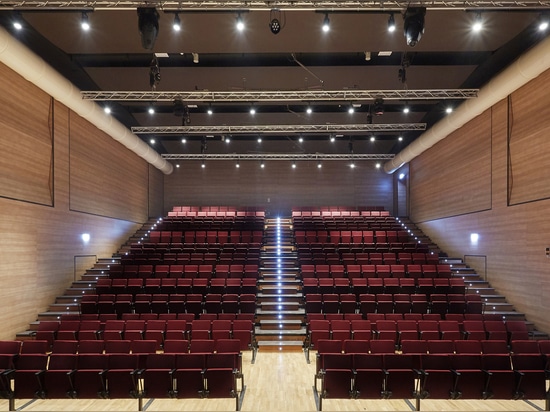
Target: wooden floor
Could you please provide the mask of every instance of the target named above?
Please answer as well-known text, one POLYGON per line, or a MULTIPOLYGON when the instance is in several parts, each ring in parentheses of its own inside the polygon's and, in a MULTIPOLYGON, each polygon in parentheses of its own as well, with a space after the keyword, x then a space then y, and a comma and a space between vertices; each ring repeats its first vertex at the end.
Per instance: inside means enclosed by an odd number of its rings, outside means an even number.
MULTIPOLYGON (((257 355, 255 363, 251 365, 251 352, 243 353, 243 366, 245 378, 245 388, 241 411, 316 411, 316 405, 313 388, 315 365, 315 352, 310 353, 311 363, 307 363, 305 355, 302 351, 282 351, 261 349, 257 355)), ((15 409, 25 411, 138 411, 138 400, 68 400, 16 400, 15 409)), ((421 402, 422 411, 531 411, 544 410, 544 401, 503 401, 497 400, 479 401, 463 400, 449 401, 428 399, 421 402)), ((149 411, 235 411, 235 399, 227 399, 143 399, 143 409, 149 411)), ((324 399, 323 404, 323 411, 414 411, 414 400, 362 400, 324 399)), ((8 411, 8 401, 0 400, 0 410, 8 411)))

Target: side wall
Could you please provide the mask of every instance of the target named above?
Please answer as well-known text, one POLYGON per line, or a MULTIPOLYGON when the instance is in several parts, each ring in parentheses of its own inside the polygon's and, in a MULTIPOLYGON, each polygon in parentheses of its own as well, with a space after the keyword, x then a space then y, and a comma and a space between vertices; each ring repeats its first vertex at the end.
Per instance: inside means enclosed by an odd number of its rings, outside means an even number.
POLYGON ((156 216, 162 208, 162 176, 150 169, 147 163, 107 136, 4 66, 0 64, 0 106, 5 109, 0 116, 0 145, 3 155, 0 167, 0 296, 4 309, 0 318, 3 326, 0 332, 0 339, 14 339, 16 333, 28 328, 29 322, 36 320, 37 313, 47 310, 57 295, 61 295, 74 279, 80 279, 82 267, 90 267, 97 257, 110 256, 147 219, 150 207, 156 216), (92 239, 86 244, 81 239, 81 233, 89 233, 92 239), (148 184, 158 186, 148 191, 148 184))
POLYGON ((550 245, 550 222, 547 216, 550 210, 550 192, 546 167, 550 162, 550 143, 547 137, 550 130, 550 118, 548 114, 550 97, 545 91, 550 78, 550 72, 546 72, 457 131, 410 163, 411 217, 445 251, 452 256, 478 255, 466 257, 481 266, 473 265, 479 272, 484 270, 482 263, 487 262, 487 278, 492 285, 542 330, 550 333, 550 320, 546 315, 550 309, 550 281, 548 277, 550 261, 545 252, 550 245), (471 243, 471 233, 480 235, 477 243, 471 243))
POLYGON ((165 213, 175 205, 211 205, 256 206, 264 208, 272 215, 288 215, 293 206, 319 206, 334 205, 357 206, 382 206, 393 212, 393 199, 392 176, 388 176, 381 169, 375 169, 375 161, 365 161, 355 162, 356 166, 353 170, 346 161, 325 161, 320 169, 314 161, 297 161, 295 170, 290 161, 266 161, 263 170, 258 161, 241 161, 238 169, 233 161, 211 161, 205 163, 205 168, 201 168, 201 161, 188 161, 181 163, 179 168, 175 168, 173 174, 165 177, 165 213))

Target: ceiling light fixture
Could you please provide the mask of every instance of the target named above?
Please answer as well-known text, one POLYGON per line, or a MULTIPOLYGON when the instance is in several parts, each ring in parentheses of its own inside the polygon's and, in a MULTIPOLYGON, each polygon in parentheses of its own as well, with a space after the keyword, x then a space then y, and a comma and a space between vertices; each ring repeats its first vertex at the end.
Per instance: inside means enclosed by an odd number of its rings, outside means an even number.
POLYGON ((355 112, 355 108, 354 108, 353 104, 350 104, 348 108, 348 112, 349 114, 353 114, 355 112))
POLYGON ((85 12, 83 12, 81 18, 81 26, 82 30, 87 31, 91 30, 90 29, 89 19, 87 13, 85 12))
POLYGON ((141 43, 143 48, 147 50, 151 50, 154 48, 155 42, 157 38, 159 30, 159 14, 155 7, 137 7, 138 21, 138 27, 141 38, 141 43))
POLYGON ((330 135, 330 142, 335 142, 335 140, 336 140, 334 135, 330 135))
POLYGON ((205 166, 205 162, 203 161, 201 164, 201 168, 203 168, 204 170, 205 166))
POLYGON ((410 112, 410 108, 406 102, 405 105, 403 109, 403 113, 408 114, 410 112))
POLYGON ((262 170, 265 166, 263 159, 260 164, 260 168, 262 168, 262 170))
POLYGON ((373 142, 377 139, 375 137, 373 134, 370 138, 370 141, 373 142))
POLYGON ((175 13, 175 15, 173 23, 173 30, 179 32, 181 29, 181 21, 178 13, 175 13))
POLYGON ((375 167, 378 169, 382 166, 381 165, 380 163, 376 163, 375 167))
POLYGON ((261 143, 262 142, 262 138, 260 137, 258 137, 257 140, 258 143, 261 143))
POLYGON ((311 114, 313 110, 312 110, 311 106, 308 106, 306 110, 307 115, 308 114, 311 114))
POLYGON ((148 108, 148 113, 152 115, 153 114, 155 113, 155 110, 153 105, 150 105, 148 108))
POLYGON ((413 47, 419 42, 424 32, 425 27, 424 26, 425 19, 426 9, 425 7, 410 7, 405 11, 404 18, 404 35, 408 46, 413 47))
POLYGON ((542 14, 539 16, 538 23, 538 30, 540 31, 544 31, 548 28, 549 24, 549 18, 547 14, 542 14))
POLYGON ((483 26, 483 21, 481 15, 481 13, 476 13, 472 27, 473 31, 475 32, 479 32, 482 30, 483 26))
POLYGON ((399 136, 398 139, 399 142, 403 141, 403 137, 401 136, 399 136))
POLYGON ((354 169, 355 167, 355 163, 352 162, 350 165, 350 168, 354 169))
POLYGON ((373 109, 374 114, 378 116, 380 116, 384 114, 384 102, 382 98, 376 98, 374 102, 373 109))
POLYGON ((328 32, 330 29, 330 20, 327 13, 326 15, 325 13, 325 19, 324 17, 322 28, 323 32, 328 32))
POLYGON ((256 114, 256 110, 254 106, 251 106, 249 112, 251 115, 255 115, 256 114))
POLYGON ((19 12, 15 12, 13 16, 13 20, 12 21, 13 27, 17 30, 22 30, 23 26, 23 23, 21 15, 19 12))
POLYGON ((107 114, 110 114, 111 112, 111 108, 109 106, 105 106, 104 108, 104 112, 107 114))
POLYGON ((396 29, 396 25, 394 15, 395 14, 391 13, 388 19, 388 31, 390 32, 394 32, 396 29))
POLYGON ((302 143, 304 139, 303 138, 301 135, 298 140, 301 144, 302 143))
POLYGON ((322 164, 321 161, 318 161, 317 166, 318 169, 322 168, 322 164))
POLYGON ((244 24, 243 20, 240 14, 241 13, 238 13, 236 21, 236 27, 238 31, 243 31, 245 27, 244 24))
POLYGON ((297 162, 293 161, 292 166, 293 169, 297 168, 296 167, 296 163, 297 162))
POLYGON ((453 109, 452 107, 447 107, 445 111, 446 111, 447 115, 448 114, 452 113, 453 109))
POLYGON ((153 146, 156 142, 156 140, 152 138, 151 140, 150 138, 150 142, 153 146))
POLYGON ((181 141, 184 145, 187 141, 186 138, 182 138, 181 141))

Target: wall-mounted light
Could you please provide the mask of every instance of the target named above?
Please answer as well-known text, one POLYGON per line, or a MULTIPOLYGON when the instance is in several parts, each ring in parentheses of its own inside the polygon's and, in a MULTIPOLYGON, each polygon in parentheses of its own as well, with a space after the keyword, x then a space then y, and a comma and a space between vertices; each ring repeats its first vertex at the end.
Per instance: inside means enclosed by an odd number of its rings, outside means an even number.
POLYGON ((81 236, 81 238, 84 243, 88 243, 90 241, 91 237, 89 233, 82 233, 81 236))

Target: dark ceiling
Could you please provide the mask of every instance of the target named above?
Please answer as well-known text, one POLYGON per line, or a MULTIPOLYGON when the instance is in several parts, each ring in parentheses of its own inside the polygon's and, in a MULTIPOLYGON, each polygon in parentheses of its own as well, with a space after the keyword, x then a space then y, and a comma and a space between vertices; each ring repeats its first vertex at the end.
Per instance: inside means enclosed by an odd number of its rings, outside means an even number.
MULTIPOLYGON (((310 10, 269 11, 243 7, 227 10, 179 11, 182 29, 179 33, 172 30, 175 11, 159 8, 159 32, 153 50, 142 49, 136 9, 87 9, 91 30, 84 32, 80 27, 82 11, 59 7, 19 10, 25 22, 24 28, 16 32, 12 27, 14 2, 0 1, 0 23, 83 91, 151 91, 150 68, 154 53, 166 53, 168 57, 157 57, 161 75, 155 91, 255 91, 477 89, 547 34, 537 30, 537 21, 542 10, 489 8, 477 9, 431 9, 428 4, 425 19, 425 33, 415 47, 407 47, 403 31, 403 10, 394 10, 397 29, 392 34, 387 31, 389 10, 373 7, 368 10, 330 9, 314 10, 314 1, 310 10), (279 34, 271 34, 269 24, 274 16, 284 24, 279 34), (475 34, 470 28, 477 16, 479 11, 485 26, 475 34), (240 33, 234 28, 238 9, 247 27, 240 33), (326 34, 320 29, 327 11, 332 28, 326 34), (398 73, 404 66, 406 70, 406 81, 398 73), (194 62, 194 53, 198 54, 198 62, 194 62), (391 52, 382 57, 378 52, 391 52)), ((114 116, 127 126, 174 126, 367 124, 374 101, 278 102, 208 102, 188 104, 189 116, 174 110, 174 102, 137 101, 97 102, 112 107, 114 116), (254 116, 248 112, 253 103, 257 111, 254 116), (350 114, 347 110, 352 102, 356 113, 350 114), (153 103, 156 114, 147 113, 153 103), (305 111, 309 105, 314 110, 310 115, 305 111)), ((397 132, 375 133, 374 143, 370 132, 338 135, 335 143, 330 143, 328 133, 302 133, 303 142, 299 142, 297 134, 265 135, 261 144, 257 142, 258 134, 226 135, 205 133, 201 135, 139 135, 147 142, 155 138, 154 148, 161 154, 200 153, 203 139, 207 140, 209 153, 350 153, 352 139, 354 153, 395 154, 420 135, 421 131, 397 132)), ((384 114, 371 116, 374 124, 426 123, 428 128, 444 116, 446 107, 459 105, 461 100, 385 100, 384 114), (405 105, 411 107, 408 114, 402 113, 405 105)))

